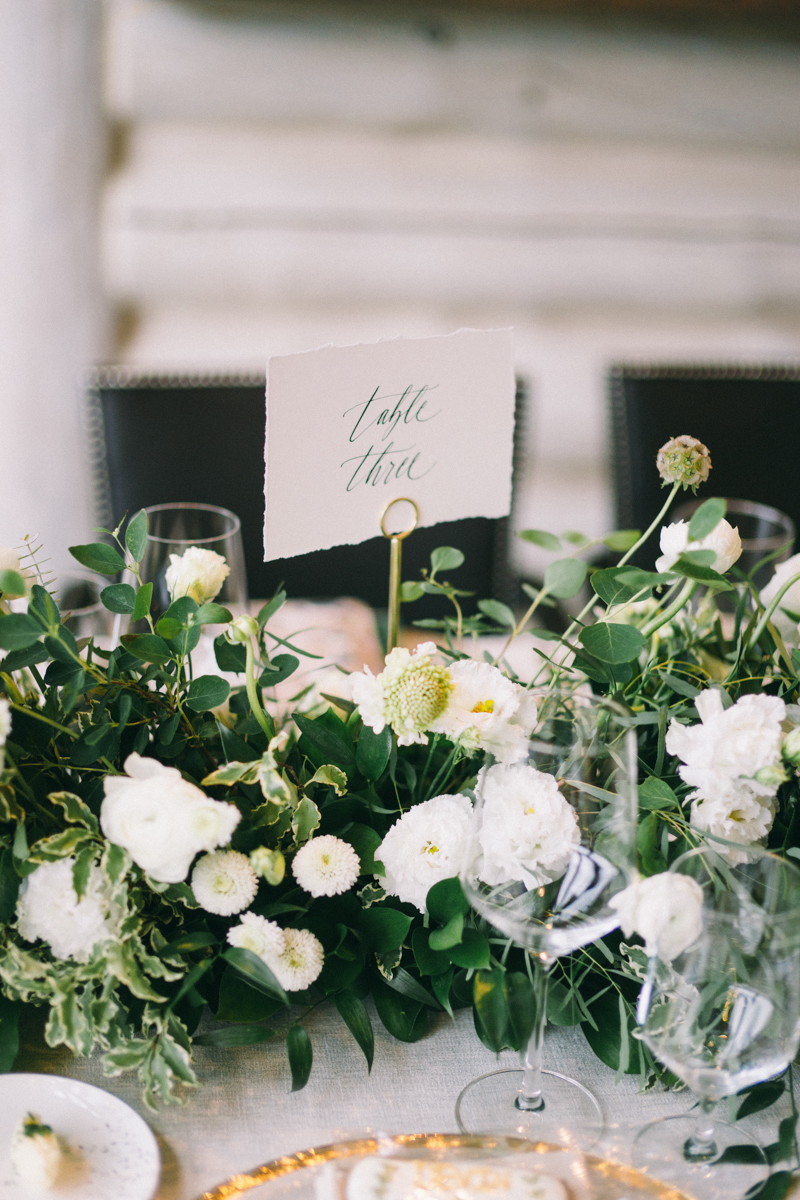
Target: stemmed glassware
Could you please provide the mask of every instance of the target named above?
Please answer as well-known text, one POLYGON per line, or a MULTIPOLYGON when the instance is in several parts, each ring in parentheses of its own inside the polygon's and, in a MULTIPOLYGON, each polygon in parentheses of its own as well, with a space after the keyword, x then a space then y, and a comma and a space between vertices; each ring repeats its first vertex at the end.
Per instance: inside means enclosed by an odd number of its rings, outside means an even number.
POLYGON ((235 514, 226 509, 211 505, 188 502, 150 506, 146 510, 148 517, 148 541, 140 568, 143 580, 154 584, 152 612, 161 615, 171 603, 166 582, 166 574, 172 555, 181 556, 190 546, 212 551, 225 557, 230 570, 215 601, 237 613, 245 610, 248 598, 240 520, 235 514))
POLYGON ((475 849, 461 882, 473 907, 496 929, 529 952, 536 1012, 529 1044, 521 1051, 521 1068, 495 1071, 470 1082, 457 1099, 456 1116, 461 1132, 518 1134, 536 1140, 592 1144, 602 1133, 603 1117, 599 1102, 581 1082, 555 1071, 541 1069, 549 974, 558 958, 590 943, 619 926, 619 915, 608 902, 631 881, 635 865, 637 742, 630 718, 622 707, 604 697, 553 688, 537 697, 538 716, 525 762, 507 767, 498 764, 484 769, 479 776, 474 813, 475 849), (503 848, 498 859, 498 839, 503 848))
POLYGON ((699 935, 672 961, 651 957, 637 1012, 644 1044, 698 1096, 698 1106, 685 1114, 654 1121, 640 1131, 634 1144, 634 1164, 658 1178, 685 1188, 700 1200, 718 1200, 743 1193, 766 1177, 770 1169, 756 1143, 741 1127, 715 1121, 713 1111, 718 1100, 782 1072, 792 1060, 800 1041, 800 870, 789 861, 758 850, 747 851, 747 860, 733 864, 711 849, 702 848, 681 856, 670 870, 693 878, 703 891, 702 921, 699 935))

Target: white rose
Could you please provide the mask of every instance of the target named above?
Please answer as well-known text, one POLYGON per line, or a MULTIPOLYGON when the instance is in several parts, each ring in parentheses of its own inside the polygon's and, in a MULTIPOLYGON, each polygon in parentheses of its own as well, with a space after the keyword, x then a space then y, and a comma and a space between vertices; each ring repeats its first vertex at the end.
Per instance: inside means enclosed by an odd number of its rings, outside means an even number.
POLYGON ((686 875, 666 871, 656 875, 637 880, 610 900, 610 906, 618 911, 624 936, 629 937, 635 932, 644 940, 648 956, 656 955, 668 962, 679 955, 693 943, 702 931, 703 890, 697 881, 686 875))
MULTIPOLYGON (((800 580, 797 580, 783 595, 771 619, 787 645, 796 647, 800 639, 797 621, 793 620, 784 610, 800 614, 800 580)), ((794 575, 800 574, 800 553, 794 555, 776 567, 771 580, 761 591, 760 598, 765 608, 769 606, 783 585, 794 575)))
POLYGON ((74 887, 72 868, 76 859, 69 857, 53 862, 45 863, 36 868, 22 883, 16 910, 20 934, 27 941, 44 940, 49 944, 55 958, 62 959, 72 958, 79 962, 88 962, 94 947, 115 936, 114 922, 111 918, 107 881, 97 865, 91 867, 84 895, 79 899, 74 887))
POLYGON ((689 526, 684 520, 661 528, 660 545, 663 554, 656 560, 655 569, 659 572, 670 571, 681 554, 687 551, 712 550, 715 554, 715 560, 710 564, 712 569, 720 573, 726 572, 738 559, 743 551, 738 529, 732 526, 723 518, 712 531, 699 541, 689 541, 689 526))
POLYGON ((443 734, 472 754, 480 748, 492 754, 502 763, 515 763, 527 755, 527 743, 537 718, 536 702, 531 692, 510 680, 496 667, 470 659, 456 661, 449 670, 453 688, 444 711, 428 728, 433 732, 443 734))
POLYGON ((472 806, 468 798, 462 795, 441 795, 411 808, 392 826, 374 856, 384 865, 385 877, 378 877, 389 895, 397 895, 401 900, 415 905, 421 912, 425 911, 427 893, 432 886, 441 880, 458 875, 465 864, 471 842, 472 806))
POLYGON ((581 840, 576 814, 559 790, 556 780, 526 763, 518 763, 510 767, 498 765, 481 770, 478 785, 482 792, 482 824, 478 837, 483 856, 479 877, 490 886, 520 880, 529 889, 551 882, 562 875, 581 840))
POLYGON ((105 797, 101 805, 100 822, 104 834, 112 842, 125 848, 139 867, 157 881, 171 883, 184 881, 193 859, 200 851, 209 851, 228 842, 241 816, 235 805, 213 800, 198 788, 183 779, 179 771, 133 753, 124 764, 126 776, 106 776, 104 780, 105 797))
POLYGON ((192 546, 181 555, 170 555, 170 565, 166 572, 166 584, 172 600, 188 595, 200 605, 215 599, 221 589, 225 580, 230 573, 230 569, 224 557, 216 552, 192 546))

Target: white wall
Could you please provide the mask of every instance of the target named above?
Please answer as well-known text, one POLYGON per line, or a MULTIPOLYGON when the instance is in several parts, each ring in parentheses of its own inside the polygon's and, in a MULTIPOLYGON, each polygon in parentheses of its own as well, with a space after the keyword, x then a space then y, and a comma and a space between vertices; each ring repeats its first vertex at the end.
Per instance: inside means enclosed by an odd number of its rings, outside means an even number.
MULTIPOLYGON (((233 19, 167 0, 107 0, 107 103, 126 134, 127 154, 107 187, 104 214, 105 276, 109 295, 137 319, 121 358, 134 366, 156 369, 261 369, 268 354, 393 335, 447 332, 462 325, 515 325, 519 370, 533 385, 529 469, 522 491, 518 523, 601 532, 611 519, 607 476, 605 371, 615 359, 783 361, 800 358, 800 58, 797 47, 574 25, 540 17, 441 18, 434 37, 416 18, 382 14, 360 19, 288 3, 260 5, 258 17, 233 19)), ((536 550, 520 546, 521 562, 535 566, 536 550)))
POLYGON ((101 12, 99 0, 0 0, 0 447, 0 545, 17 545, 26 534, 38 535, 56 566, 65 563, 68 543, 86 540, 92 522, 86 442, 81 420, 83 380, 102 349, 102 307, 98 270, 98 200, 103 162, 104 133, 100 91, 101 12))

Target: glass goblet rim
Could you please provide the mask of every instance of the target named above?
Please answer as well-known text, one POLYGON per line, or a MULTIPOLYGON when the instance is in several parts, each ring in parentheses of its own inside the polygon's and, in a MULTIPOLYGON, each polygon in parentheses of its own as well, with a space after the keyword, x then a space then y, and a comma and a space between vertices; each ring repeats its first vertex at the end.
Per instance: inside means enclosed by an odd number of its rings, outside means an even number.
POLYGON ((229 509, 219 506, 197 502, 176 502, 147 506, 143 510, 149 515, 170 510, 185 510, 209 512, 221 516, 230 522, 230 527, 223 532, 204 538, 170 538, 154 535, 148 532, 148 540, 162 544, 171 545, 200 546, 233 536, 241 531, 241 519, 229 509))

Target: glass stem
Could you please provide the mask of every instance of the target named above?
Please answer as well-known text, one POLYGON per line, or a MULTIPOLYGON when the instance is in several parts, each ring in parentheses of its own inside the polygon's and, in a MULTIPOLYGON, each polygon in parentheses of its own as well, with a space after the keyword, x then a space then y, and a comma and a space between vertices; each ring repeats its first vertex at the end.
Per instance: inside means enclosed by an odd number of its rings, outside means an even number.
POLYGON ((534 1023, 529 1041, 520 1054, 523 1074, 522 1082, 515 1103, 518 1110, 530 1112, 543 1111, 545 1104, 542 1089, 542 1057, 544 1032, 546 1024, 546 1004, 549 981, 550 967, 543 965, 538 956, 532 955, 533 975, 532 981, 533 989, 534 1023))
POLYGON ((713 1113, 717 1101, 702 1097, 699 1101, 699 1112, 693 1134, 686 1141, 683 1148, 684 1158, 690 1162, 703 1162, 708 1161, 716 1157, 718 1153, 718 1148, 715 1141, 715 1125, 713 1113))

